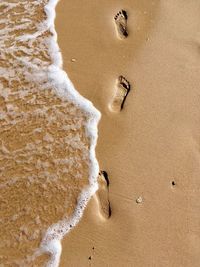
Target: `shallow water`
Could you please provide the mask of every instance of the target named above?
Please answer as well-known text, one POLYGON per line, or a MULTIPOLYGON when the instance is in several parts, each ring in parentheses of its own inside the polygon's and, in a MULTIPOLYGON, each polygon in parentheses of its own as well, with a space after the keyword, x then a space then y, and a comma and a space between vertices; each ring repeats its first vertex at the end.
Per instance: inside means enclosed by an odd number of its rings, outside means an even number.
POLYGON ((2 0, 0 4, 0 109, 0 194, 0 263, 6 266, 43 266, 46 258, 34 264, 35 258, 46 252, 52 255, 48 266, 58 266, 61 249, 59 241, 78 221, 87 202, 91 195, 97 188, 96 179, 98 168, 94 150, 97 136, 97 125, 100 115, 90 102, 84 99, 76 92, 67 76, 62 70, 62 60, 56 40, 56 34, 54 30, 55 5, 58 1, 36 0, 12 0, 6 1, 2 0))

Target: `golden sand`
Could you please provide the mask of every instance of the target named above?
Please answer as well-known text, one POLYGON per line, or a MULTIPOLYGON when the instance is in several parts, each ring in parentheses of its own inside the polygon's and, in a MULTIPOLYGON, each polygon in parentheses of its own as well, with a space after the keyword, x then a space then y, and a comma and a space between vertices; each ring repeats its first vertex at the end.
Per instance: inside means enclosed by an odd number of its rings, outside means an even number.
POLYGON ((37 72, 36 64, 42 71, 51 64, 51 58, 48 52, 45 41, 51 34, 48 30, 30 42, 17 39, 25 34, 35 33, 37 24, 45 19, 44 7, 45 1, 39 4, 34 1, 22 1, 15 7, 7 5, 1 6, 1 12, 0 19, 7 19, 10 24, 1 25, 9 32, 1 37, 1 70, 7 70, 0 77, 1 85, 0 110, 1 108, 0 131, 1 146, 0 151, 0 166, 1 174, 0 181, 1 187, 0 202, 1 206, 0 213, 0 266, 44 266, 47 256, 42 256, 33 263, 31 257, 39 246, 48 227, 62 219, 69 218, 74 212, 80 192, 89 182, 89 154, 90 138, 86 135, 85 126, 87 119, 86 113, 69 101, 60 97, 48 83, 48 79, 44 78, 40 84, 39 80, 41 72, 37 72), (24 18, 30 22, 26 29, 17 31, 16 26, 24 24, 24 18), (31 63, 35 64, 35 69, 31 67, 31 63), (30 76, 35 77, 31 80, 30 76))
POLYGON ((198 267, 200 263, 199 251, 200 245, 199 213, 200 163, 199 150, 200 130, 199 126, 200 112, 200 101, 199 94, 200 74, 199 61, 200 57, 199 48, 200 37, 199 32, 200 19, 199 15, 200 5, 197 1, 167 0, 168 1, 130 0, 88 1, 81 5, 79 0, 60 1, 57 10, 57 24, 58 39, 63 55, 65 68, 76 88, 85 96, 92 101, 102 113, 102 119, 100 123, 97 155, 101 169, 108 172, 110 183, 109 197, 112 211, 111 217, 106 222, 99 217, 96 199, 91 200, 81 222, 63 241, 63 249, 60 266, 96 266, 134 266, 138 267, 151 266, 198 267), (117 79, 121 74, 131 83, 131 89, 122 111, 114 115, 109 109, 109 104, 115 92, 117 79), (118 37, 114 18, 121 9, 126 10, 128 17, 127 25, 128 37, 124 39, 118 37))
MULTIPOLYGON (((63 248, 60 267, 68 266, 77 267, 90 266, 99 267, 106 266, 167 267, 199 267, 200 263, 199 251, 200 247, 199 206, 200 171, 199 142, 200 100, 199 95, 200 73, 199 63, 200 53, 199 17, 200 4, 195 0, 190 1, 176 0, 118 0, 84 1, 84 5, 80 0, 61 0, 58 5, 56 27, 58 34, 58 41, 62 51, 65 68, 75 86, 81 94, 90 99, 102 113, 102 119, 99 126, 99 136, 97 154, 101 169, 107 171, 109 179, 109 191, 98 192, 106 200, 99 203, 99 197, 93 198, 88 205, 81 222, 62 241, 63 248), (109 107, 116 95, 118 88, 118 79, 121 75, 127 79, 131 86, 122 110, 112 111, 109 107), (99 216, 99 205, 103 203, 110 203, 112 213, 109 219, 99 216), (123 8, 127 13, 127 22, 121 21, 122 26, 116 25, 116 16, 123 8), (119 28, 124 32, 125 27, 128 34, 125 39, 119 33, 119 28), (106 202, 107 193, 109 197, 106 202)), ((64 180, 62 167, 56 164, 51 168, 52 158, 70 155, 59 146, 51 145, 53 152, 48 159, 48 172, 53 173, 57 167, 61 175, 55 186, 53 179, 45 189, 39 184, 25 183, 28 173, 23 171, 26 166, 31 173, 43 171, 40 163, 38 171, 35 157, 28 163, 26 153, 15 153, 24 164, 16 165, 16 161, 4 159, 8 152, 12 154, 29 142, 40 142, 42 146, 37 146, 37 153, 46 154, 46 145, 43 132, 50 131, 53 136, 59 140, 64 133, 60 131, 60 124, 64 124, 66 117, 76 121, 77 117, 68 114, 68 103, 58 98, 52 90, 42 92, 31 89, 24 101, 16 94, 15 99, 9 95, 9 101, 1 100, 1 109, 8 111, 10 102, 28 114, 34 112, 37 104, 40 108, 49 107, 47 116, 58 110, 60 115, 56 119, 59 123, 47 124, 47 118, 32 115, 25 120, 19 117, 19 123, 14 127, 4 128, 1 123, 1 139, 7 146, 1 152, 0 167, 11 166, 0 178, 7 181, 11 174, 23 174, 10 191, 3 191, 1 203, 1 217, 6 215, 7 221, 2 222, 1 230, 0 262, 7 266, 8 260, 12 262, 22 259, 38 246, 41 236, 41 231, 33 241, 28 240, 39 222, 41 230, 74 208, 79 190, 88 181, 84 178, 79 185, 75 184, 70 197, 64 184, 73 182, 64 180), (12 221, 11 218, 16 213, 25 215, 28 231, 19 219, 12 221), (66 198, 72 205, 69 211, 64 210, 66 198), (32 133, 36 127, 44 130, 36 134, 32 133), (31 201, 27 203, 27 194, 31 201), (54 198, 59 190, 59 197, 54 198), (16 195, 19 203, 14 200, 16 195), (32 99, 33 93, 37 98, 32 99), (23 206, 24 210, 17 210, 23 206)), ((1 80, 5 87, 9 87, 12 93, 28 83, 21 76, 20 83, 8 84, 8 80, 1 80)), ((31 264, 35 266, 43 266, 47 256, 43 255, 31 264)), ((83 173, 88 176, 88 166, 82 166, 83 173)), ((81 111, 76 110, 82 119, 83 124, 85 119, 81 111)), ((9 54, 7 60, 0 64, 11 64, 9 54)), ((108 190, 104 183, 99 190, 108 190)), ((83 142, 87 148, 88 140, 83 138, 83 142)), ((48 61, 48 55, 39 54, 48 61)), ((8 47, 13 40, 6 40, 8 47)), ((12 121, 12 111, 8 121, 12 121)), ((43 17, 40 11, 39 20, 43 17)), ((72 177, 75 171, 71 169, 72 177)))

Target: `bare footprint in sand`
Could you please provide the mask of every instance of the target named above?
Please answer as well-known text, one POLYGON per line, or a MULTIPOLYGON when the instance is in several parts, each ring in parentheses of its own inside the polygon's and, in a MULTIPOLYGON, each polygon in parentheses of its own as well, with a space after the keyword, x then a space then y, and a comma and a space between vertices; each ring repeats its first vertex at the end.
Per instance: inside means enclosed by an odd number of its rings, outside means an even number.
POLYGON ((114 18, 116 27, 117 33, 120 39, 123 39, 128 37, 127 26, 127 18, 128 20, 127 12, 124 10, 120 10, 115 16, 114 18))
POLYGON ((99 212, 102 218, 107 219, 111 216, 111 211, 108 192, 109 186, 109 182, 107 173, 104 171, 100 171, 98 178, 99 189, 98 190, 95 195, 95 197, 99 206, 99 212))
POLYGON ((123 76, 119 76, 118 81, 117 87, 115 93, 111 102, 109 106, 110 110, 114 112, 120 112, 123 108, 124 103, 127 96, 130 90, 130 84, 123 76))

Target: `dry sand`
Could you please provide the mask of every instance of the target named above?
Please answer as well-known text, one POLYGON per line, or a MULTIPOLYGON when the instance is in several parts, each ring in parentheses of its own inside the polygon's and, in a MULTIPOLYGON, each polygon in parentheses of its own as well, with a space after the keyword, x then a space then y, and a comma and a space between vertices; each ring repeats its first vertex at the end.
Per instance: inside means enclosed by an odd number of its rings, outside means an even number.
POLYGON ((107 220, 102 220, 98 213, 98 206, 95 199, 91 200, 80 223, 63 241, 63 251, 60 266, 80 267, 85 266, 121 266, 196 267, 200 266, 200 217, 199 213, 200 203, 199 193, 200 187, 200 96, 199 92, 200 76, 200 36, 199 32, 200 18, 200 5, 199 1, 169 0, 156 1, 142 0, 103 0, 99 1, 61 0, 57 7, 57 19, 56 24, 59 44, 63 53, 64 67, 78 91, 92 101, 102 113, 102 119, 99 126, 99 136, 97 154, 101 169, 108 171, 110 183, 109 197, 113 215, 107 220), (131 89, 122 111, 118 113, 111 113, 108 107, 116 89, 116 81, 119 75, 123 75, 131 83, 131 89), (128 15, 128 37, 122 40, 117 37, 114 21, 114 17, 120 9, 126 10, 128 15))
MULTIPOLYGON (((155 1, 143 0, 93 0, 89 1, 73 0, 61 0, 57 7, 56 27, 64 61, 64 67, 75 86, 81 94, 93 102, 103 115, 99 127, 99 136, 97 154, 101 169, 108 173, 109 181, 109 192, 103 176, 99 178, 100 190, 88 205, 81 221, 63 240, 63 249, 60 266, 81 267, 89 266, 100 267, 105 266, 196 267, 200 266, 200 220, 199 216, 200 166, 200 96, 199 92, 200 76, 199 60, 200 56, 199 12, 200 8, 198 1, 170 0, 155 1), (118 14, 122 8, 127 12, 128 20, 124 21, 123 12, 118 14), (119 103, 127 95, 122 111, 119 103), (121 75, 127 80, 120 85, 121 75), (109 203, 112 212, 109 218, 109 203), (116 31, 120 27, 123 34, 116 31)), ((1 200, 1 221, 0 266, 22 266, 19 262, 39 245, 44 228, 73 212, 80 189, 88 182, 88 165, 83 163, 81 170, 84 177, 79 183, 74 182, 72 189, 66 187, 73 182, 67 179, 62 168, 54 164, 47 169, 53 176, 56 172, 61 172, 59 183, 54 180, 48 182, 48 189, 42 185, 46 178, 42 179, 45 166, 39 163, 48 161, 50 165, 55 157, 69 157, 68 153, 63 151, 62 136, 66 136, 66 132, 60 132, 60 127, 65 124, 73 124, 79 116, 84 124, 85 116, 68 102, 61 100, 52 90, 37 91, 37 84, 28 84, 20 63, 14 59, 24 57, 23 51, 16 49, 13 54, 7 53, 16 36, 24 35, 21 31, 12 32, 12 24, 2 24, 1 26, 9 29, 10 33, 1 54, 6 53, 0 67, 19 67, 19 72, 12 79, 1 77, 1 86, 8 91, 8 100, 1 99, 1 115, 6 112, 6 121, 1 122, 1 173, 1 183, 5 181, 8 190, 2 189, 1 200), (44 135, 48 130, 58 141, 57 145, 51 144, 52 152, 45 158, 47 143, 51 141, 44 135), (49 107, 44 117, 37 114, 37 107, 41 110, 45 107, 49 107), (27 95, 23 100, 20 94, 20 89, 26 89, 27 95), (56 122, 47 123, 52 114, 56 115, 56 122), (26 182, 33 174, 38 183, 26 182), (24 111, 27 119, 17 112, 24 111), (26 151, 26 145, 31 142, 32 146, 26 151), (16 178, 13 187, 10 177, 16 178), (66 206, 66 198, 72 204, 66 206), (22 215, 23 220, 13 215, 22 215), (16 127, 11 125, 17 119, 16 127), (65 122, 70 117, 71 121, 65 122)), ((9 18, 13 25, 17 25, 25 12, 27 16, 32 16, 32 24, 27 33, 35 32, 35 24, 44 19, 43 8, 31 15, 24 1, 24 7, 15 10, 19 13, 15 18, 1 6, 1 18, 9 18)), ((38 49, 38 57, 46 63, 50 63, 50 59, 41 46, 40 39, 34 44, 38 49)), ((27 266, 43 266, 48 256, 43 255, 27 266)), ((82 136, 87 154, 88 142, 81 128, 77 132, 82 136)), ((78 171, 72 168, 71 175, 78 171)), ((29 60, 34 60, 31 53, 29 60)), ((46 32, 42 38, 50 33, 46 32)))

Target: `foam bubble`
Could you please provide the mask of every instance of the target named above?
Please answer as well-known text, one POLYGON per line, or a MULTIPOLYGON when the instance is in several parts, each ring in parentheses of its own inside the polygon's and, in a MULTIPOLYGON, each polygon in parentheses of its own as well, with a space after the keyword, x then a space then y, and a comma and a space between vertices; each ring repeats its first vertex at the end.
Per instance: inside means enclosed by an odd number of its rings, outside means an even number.
MULTIPOLYGON (((16 82, 18 78, 17 66, 21 67, 23 74, 28 81, 32 82, 36 82, 45 87, 54 88, 59 96, 72 102, 87 114, 87 123, 85 126, 86 132, 90 142, 89 159, 90 174, 89 177, 89 186, 83 189, 77 202, 77 206, 73 214, 70 218, 66 218, 49 227, 44 236, 39 249, 35 252, 34 256, 37 256, 44 252, 49 252, 51 256, 48 266, 58 267, 62 248, 60 241, 79 221, 90 198, 94 194, 98 187, 97 183, 97 179, 99 168, 95 153, 95 148, 97 140, 97 127, 100 117, 100 112, 94 108, 93 104, 81 96, 75 89, 72 83, 69 79, 66 73, 62 68, 63 64, 62 57, 57 41, 57 34, 55 30, 55 10, 58 0, 49 0, 44 9, 47 17, 45 21, 37 25, 37 31, 31 34, 23 34, 23 30, 32 22, 27 19, 21 19, 21 24, 15 26, 15 30, 21 30, 22 32, 16 39, 18 43, 22 42, 21 46, 16 46, 11 44, 7 51, 10 52, 15 59, 12 68, 0 68, 0 75, 4 77, 8 83, 16 82), (37 48, 33 46, 34 40, 49 30, 53 34, 47 37, 42 43, 40 48, 44 45, 48 50, 52 63, 50 65, 38 58, 30 57, 32 52, 37 52, 37 48), (16 56, 20 49, 22 55, 16 56), (30 49, 32 45, 35 50, 30 49), (26 45, 22 44, 26 40, 26 45)), ((12 123, 15 123, 21 115, 29 117, 21 112, 18 116, 10 103, 7 108, 9 115, 13 117, 12 123)), ((0 32, 2 39, 7 35, 11 35, 13 30, 9 24, 8 27, 4 27, 0 32)), ((15 7, 16 3, 9 3, 9 1, 3 1, 6 7, 6 11, 15 7)), ((44 136, 44 141, 49 143, 54 141, 50 134, 44 136)), ((38 1, 27 1, 27 10, 29 4, 36 5, 43 2, 43 0, 38 1)), ((7 98, 9 90, 9 84, 6 90, 1 92, 1 96, 7 98)), ((45 115, 45 106, 43 110, 35 110, 34 112, 41 116, 45 115)), ((37 165, 39 169, 43 166, 44 170, 48 165, 38 161, 37 165)), ((29 176, 29 183, 33 183, 38 178, 34 176, 29 176)), ((77 141, 75 137, 71 143, 74 148, 77 148, 77 141)), ((19 95, 23 96, 27 94, 27 91, 22 89, 19 95)), ((27 150, 34 150, 34 146, 27 144, 27 150)), ((73 164, 73 160, 68 159, 69 166, 73 164)), ((1 23, 7 23, 5 19, 1 19, 1 23)), ((59 164, 65 164, 67 161, 60 161, 59 164)), ((0 49, 5 50, 3 43, 0 49)), ((5 147, 4 153, 8 153, 5 147)), ((76 127, 80 127, 77 123, 76 127)), ((54 120, 52 115, 51 120, 54 120)), ((66 126, 67 128, 72 126, 66 126)))
POLYGON ((40 28, 42 31, 43 27, 48 27, 51 31, 53 35, 51 39, 48 42, 49 53, 54 63, 48 68, 48 79, 53 87, 57 89, 57 93, 63 97, 66 97, 81 108, 81 109, 85 110, 90 117, 86 126, 87 135, 90 137, 90 175, 89 179, 90 185, 84 189, 79 197, 77 206, 75 211, 72 217, 68 219, 65 219, 51 226, 47 231, 42 241, 40 249, 46 251, 50 252, 52 256, 50 261, 48 264, 49 267, 55 267, 59 265, 59 260, 61 252, 61 246, 60 241, 79 221, 83 214, 83 211, 87 204, 91 196, 95 193, 98 188, 97 182, 97 178, 99 170, 99 166, 95 154, 95 148, 97 140, 97 127, 100 117, 100 112, 94 108, 93 104, 89 101, 82 97, 75 89, 72 83, 69 79, 66 73, 62 69, 63 62, 62 61, 62 57, 58 46, 57 39, 57 35, 54 24, 55 18, 55 10, 58 0, 50 0, 48 4, 45 7, 45 11, 47 15, 47 19, 43 25, 41 23, 40 28))

